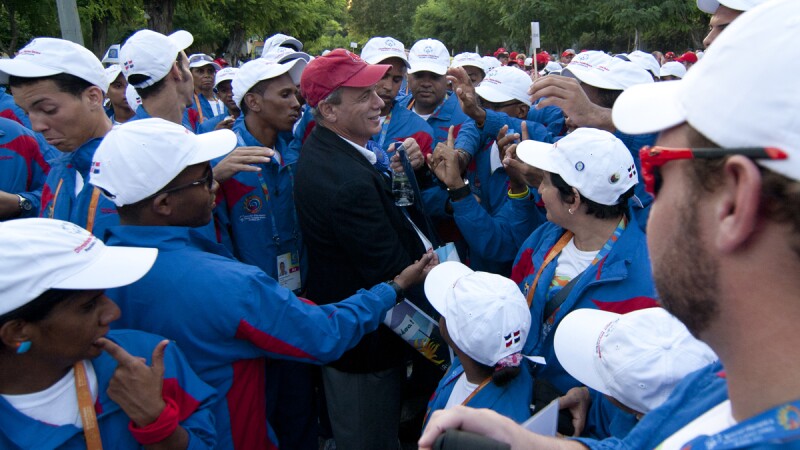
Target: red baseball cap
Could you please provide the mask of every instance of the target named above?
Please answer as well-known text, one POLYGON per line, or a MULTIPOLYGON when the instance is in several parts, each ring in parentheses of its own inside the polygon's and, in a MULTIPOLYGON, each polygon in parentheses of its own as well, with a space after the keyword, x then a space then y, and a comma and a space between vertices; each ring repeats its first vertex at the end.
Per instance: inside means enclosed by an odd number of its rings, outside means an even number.
POLYGON ((512 59, 516 59, 516 57, 518 53, 516 52, 511 52, 509 56, 511 60, 512 59))
POLYGON ((676 61, 680 62, 684 62, 697 63, 698 59, 695 53, 690 51, 686 52, 676 59, 676 61))
POLYGON ((308 64, 302 74, 300 82, 300 91, 310 106, 314 107, 339 87, 367 87, 379 82, 392 65, 379 64, 369 65, 357 55, 345 49, 336 49, 323 56, 316 58, 308 64))
POLYGON ((669 51, 665 54, 665 58, 669 60, 673 60, 675 57, 675 56, 674 52, 669 51))
POLYGON ((494 56, 496 57, 499 55, 504 54, 508 54, 508 52, 505 48, 501 47, 494 52, 494 56))
POLYGON ((536 59, 538 66, 544 67, 549 61, 550 63, 550 55, 545 51, 543 51, 537 54, 536 55, 536 59))

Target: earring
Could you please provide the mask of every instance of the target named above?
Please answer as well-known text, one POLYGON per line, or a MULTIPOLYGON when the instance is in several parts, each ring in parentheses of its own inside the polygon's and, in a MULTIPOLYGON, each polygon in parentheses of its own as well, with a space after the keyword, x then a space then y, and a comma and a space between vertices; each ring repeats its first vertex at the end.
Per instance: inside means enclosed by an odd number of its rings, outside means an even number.
POLYGON ((24 341, 20 342, 16 342, 16 353, 19 354, 23 354, 29 351, 31 347, 31 342, 29 341, 24 341))
POLYGON ((573 209, 568 209, 569 214, 572 214, 570 215, 574 214, 574 213, 573 209))

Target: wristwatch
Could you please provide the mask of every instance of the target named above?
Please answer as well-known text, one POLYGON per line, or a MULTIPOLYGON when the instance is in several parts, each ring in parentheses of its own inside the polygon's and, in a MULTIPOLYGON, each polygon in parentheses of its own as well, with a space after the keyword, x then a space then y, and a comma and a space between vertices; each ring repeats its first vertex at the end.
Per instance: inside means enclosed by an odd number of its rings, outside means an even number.
POLYGON ((19 200, 18 204, 19 206, 20 213, 28 212, 32 210, 33 206, 32 202, 26 198, 20 195, 17 195, 19 200))
POLYGON ((471 189, 469 185, 469 180, 464 180, 465 185, 459 188, 453 189, 447 188, 448 195, 451 202, 456 202, 464 198, 465 198, 471 194, 471 189))
POLYGON ((405 294, 404 289, 399 286, 394 280, 390 280, 385 282, 394 289, 396 296, 396 297, 395 301, 399 303, 401 301, 405 298, 405 294))

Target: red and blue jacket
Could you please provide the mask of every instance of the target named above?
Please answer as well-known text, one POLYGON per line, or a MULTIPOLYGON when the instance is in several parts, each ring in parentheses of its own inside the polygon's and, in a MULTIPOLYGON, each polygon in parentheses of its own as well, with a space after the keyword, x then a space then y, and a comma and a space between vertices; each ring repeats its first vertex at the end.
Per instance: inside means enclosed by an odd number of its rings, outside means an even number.
MULTIPOLYGON (((279 133, 273 150, 279 153, 282 158, 272 158, 268 164, 258 164, 262 172, 239 172, 221 184, 217 195, 218 203, 215 212, 220 222, 228 227, 233 245, 233 253, 240 261, 257 266, 274 279, 278 279, 277 256, 291 252, 299 258, 302 279, 305 280, 307 262, 303 254, 303 245, 295 207, 293 189, 295 164, 299 155, 289 148, 292 137, 290 133, 279 133), (266 191, 261 182, 266 185, 266 191)), ((264 146, 247 129, 243 115, 232 125, 238 140, 238 146, 264 146)))
MULTIPOLYGON (((523 359, 519 374, 505 385, 501 387, 492 382, 487 384, 469 400, 466 406, 474 408, 484 408, 492 410, 517 422, 521 423, 531 417, 532 411, 534 380, 531 374, 531 369, 527 359, 523 359)), ((424 427, 433 412, 445 408, 458 379, 465 372, 459 359, 455 358, 451 366, 438 385, 428 404, 424 427)))
POLYGON ((101 195, 100 190, 89 183, 93 157, 96 150, 103 138, 93 138, 85 143, 73 152, 65 153, 51 163, 51 168, 42 191, 40 217, 53 218, 71 222, 91 231, 94 235, 102 239, 106 229, 119 223, 119 219, 116 207, 112 201, 101 195), (84 184, 76 196, 76 174, 80 174, 84 184))
MULTIPOLYGON (((170 344, 165 348, 164 363, 165 369, 162 396, 170 398, 178 405, 180 424, 189 435, 188 450, 215 449, 216 437, 212 407, 219 402, 215 390, 200 380, 176 345, 170 344)), ((56 426, 39 421, 19 412, 0 396, 0 449, 87 449, 83 430, 73 425, 56 426)), ((104 352, 92 361, 98 384, 98 397, 94 407, 104 450, 128 450, 141 449, 142 445, 135 440, 127 428, 131 420, 120 407, 108 397, 107 390, 118 364, 109 354, 104 352)), ((153 350, 163 338, 143 332, 131 330, 110 331, 106 337, 118 344, 133 356, 145 359, 148 365, 152 364, 151 358, 153 350)))
POLYGON ((34 217, 38 216, 40 209, 41 192, 50 168, 43 155, 38 142, 34 133, 12 120, 0 117, 0 191, 19 195, 32 202, 33 208, 27 212, 23 211, 19 217, 34 217))
MULTIPOLYGON (((548 318, 543 317, 548 292, 558 261, 557 257, 544 268, 533 295, 531 306, 532 326, 523 351, 525 355, 544 356, 547 365, 539 366, 533 375, 549 381, 562 392, 566 393, 571 388, 582 385, 565 371, 557 359, 553 342, 556 328, 565 315, 577 309, 598 309, 622 314, 640 309, 658 306, 651 270, 645 235, 638 227, 628 225, 606 256, 595 264, 588 267, 559 308, 548 318)), ((511 279, 515 281, 524 295, 528 296, 528 291, 546 255, 566 230, 551 222, 546 222, 532 233, 520 249, 512 269, 511 279)))
POLYGON ((376 330, 386 313, 395 303, 395 291, 384 282, 368 290, 360 290, 354 295, 337 303, 319 306, 297 297, 258 268, 235 260, 225 249, 192 228, 163 226, 118 226, 109 230, 108 245, 159 248, 159 254, 152 268, 143 278, 128 286, 109 290, 108 294, 120 307, 123 316, 111 326, 141 329, 163 335, 176 341, 201 379, 216 389, 222 399, 215 410, 219 449, 274 449, 267 436, 265 388, 265 356, 322 365, 336 360, 348 349, 356 345, 366 333, 376 330))

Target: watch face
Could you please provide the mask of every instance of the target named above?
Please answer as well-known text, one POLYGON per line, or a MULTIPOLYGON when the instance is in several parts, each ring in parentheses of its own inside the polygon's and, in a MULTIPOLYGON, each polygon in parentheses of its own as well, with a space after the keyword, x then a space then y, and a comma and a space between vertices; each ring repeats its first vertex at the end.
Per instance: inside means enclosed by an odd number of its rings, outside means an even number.
POLYGON ((19 205, 22 210, 26 211, 30 211, 32 208, 32 203, 27 199, 23 197, 20 197, 19 205))

